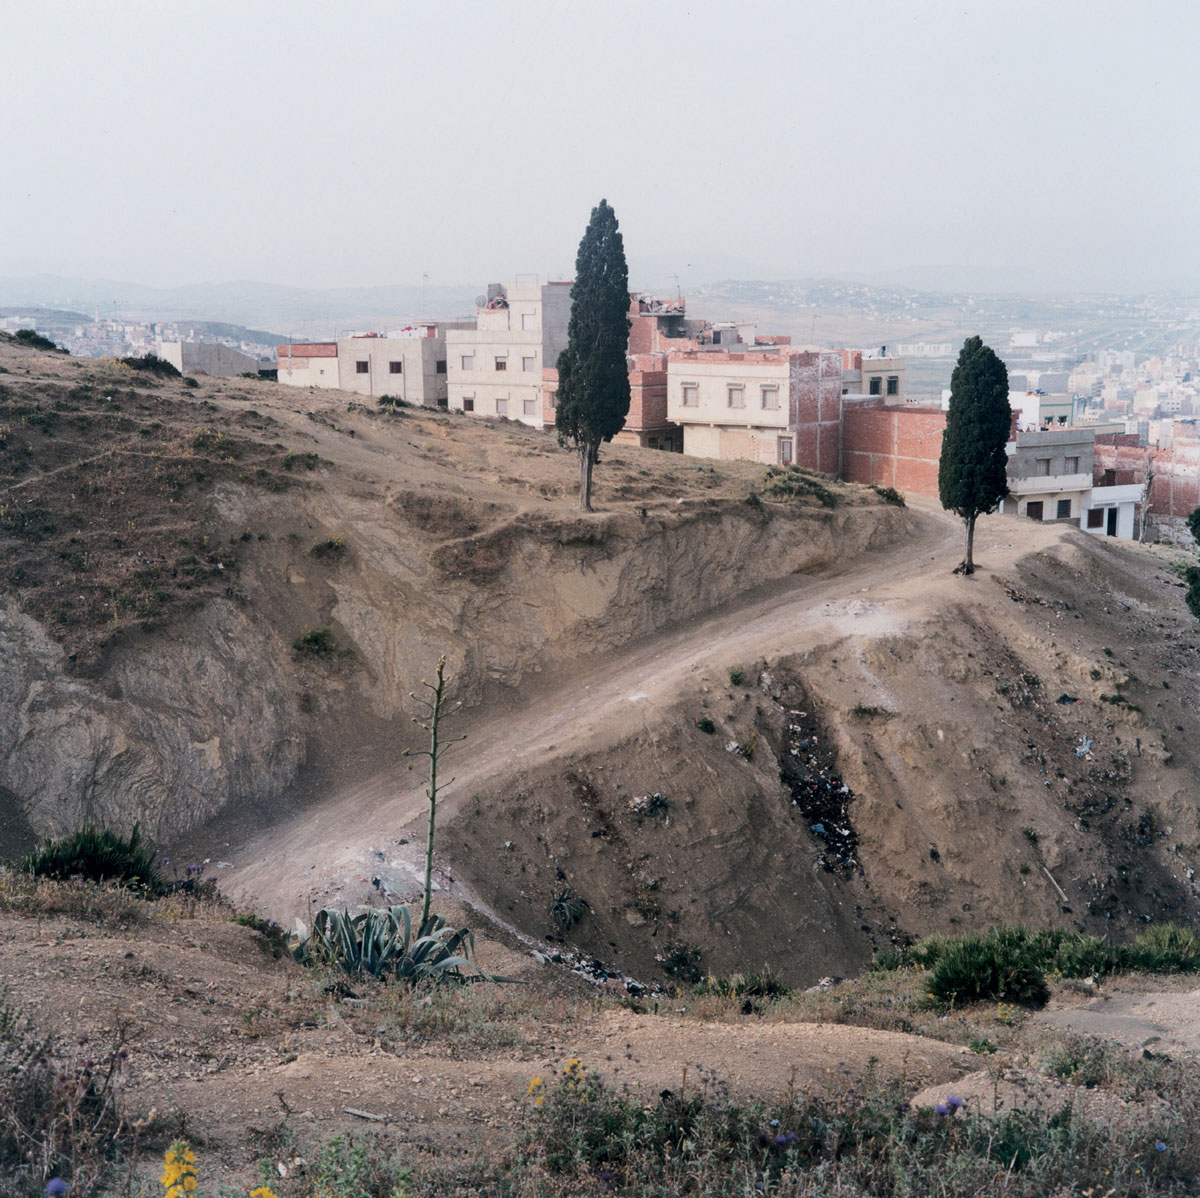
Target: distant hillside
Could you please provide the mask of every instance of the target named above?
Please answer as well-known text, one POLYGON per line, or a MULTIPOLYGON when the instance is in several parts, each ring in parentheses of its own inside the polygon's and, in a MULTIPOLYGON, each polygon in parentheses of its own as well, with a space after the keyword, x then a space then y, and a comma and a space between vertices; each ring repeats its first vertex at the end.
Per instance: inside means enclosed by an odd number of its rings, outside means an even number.
POLYGON ((451 285, 398 285, 320 289, 241 281, 195 284, 171 288, 153 287, 125 280, 98 280, 41 275, 0 278, 0 303, 80 308, 108 317, 148 320, 232 322, 257 327, 268 325, 287 329, 317 321, 332 326, 379 326, 422 315, 448 317, 473 312, 475 297, 485 290, 486 281, 451 285))
POLYGON ((50 323, 82 323, 90 321, 93 317, 78 312, 49 308, 24 306, 12 307, 0 306, 0 318, 13 317, 27 317, 50 323))

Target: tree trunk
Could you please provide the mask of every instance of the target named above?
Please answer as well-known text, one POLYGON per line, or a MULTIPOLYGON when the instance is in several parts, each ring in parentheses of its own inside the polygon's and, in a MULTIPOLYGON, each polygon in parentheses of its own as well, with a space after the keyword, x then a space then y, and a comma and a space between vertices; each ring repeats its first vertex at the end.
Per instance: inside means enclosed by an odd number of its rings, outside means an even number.
POLYGON ((591 504, 592 477, 594 457, 593 448, 590 443, 580 443, 579 451, 580 459, 580 509, 589 512, 593 510, 591 504))
POLYGON ((969 575, 974 573, 973 550, 973 545, 976 517, 973 515, 966 520, 966 551, 962 571, 964 575, 969 575))

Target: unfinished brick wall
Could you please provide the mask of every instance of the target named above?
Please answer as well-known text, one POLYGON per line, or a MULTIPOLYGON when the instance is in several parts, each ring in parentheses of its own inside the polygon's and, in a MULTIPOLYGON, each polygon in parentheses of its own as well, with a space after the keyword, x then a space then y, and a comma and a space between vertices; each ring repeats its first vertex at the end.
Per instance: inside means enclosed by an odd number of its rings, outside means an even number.
POLYGON ((840 353, 802 352, 789 355, 789 423, 796 432, 796 465, 834 476, 838 471, 842 369, 842 357, 840 353))
MULTIPOLYGON (((1147 538, 1168 540, 1184 546, 1193 543, 1186 525, 1187 516, 1200 505, 1200 441, 1180 438, 1170 448, 1154 449, 1140 445, 1136 434, 1097 434, 1094 467, 1095 485, 1144 485, 1147 467, 1151 469, 1150 511, 1147 523, 1147 538)), ((1141 504, 1135 510, 1135 525, 1140 526, 1141 504)))
POLYGON ((881 398, 846 405, 843 418, 842 477, 847 481, 893 488, 937 498, 938 462, 947 413, 934 409, 904 408, 884 408, 881 398))

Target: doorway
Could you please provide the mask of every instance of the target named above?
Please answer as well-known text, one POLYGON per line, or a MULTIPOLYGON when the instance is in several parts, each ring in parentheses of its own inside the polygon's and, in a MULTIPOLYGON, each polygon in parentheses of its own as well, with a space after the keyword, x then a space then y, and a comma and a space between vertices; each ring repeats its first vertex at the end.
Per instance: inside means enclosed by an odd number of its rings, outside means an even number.
POLYGON ((1107 512, 1106 535, 1114 537, 1117 535, 1117 521, 1118 511, 1117 507, 1110 507, 1107 512))
POLYGON ((778 464, 783 465, 791 465, 793 458, 793 443, 790 437, 784 438, 782 437, 778 439, 778 464))

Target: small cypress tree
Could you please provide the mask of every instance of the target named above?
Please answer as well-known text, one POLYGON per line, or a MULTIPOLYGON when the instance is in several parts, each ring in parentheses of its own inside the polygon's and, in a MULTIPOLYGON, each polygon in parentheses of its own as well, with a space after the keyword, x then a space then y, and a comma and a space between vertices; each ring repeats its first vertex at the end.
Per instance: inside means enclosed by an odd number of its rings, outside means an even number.
POLYGON ((950 400, 939 463, 939 495, 942 506, 963 518, 966 528, 966 550, 963 562, 955 569, 955 573, 973 574, 973 538, 977 516, 995 511, 1008 492, 1006 444, 1011 424, 1007 369, 992 349, 977 336, 966 339, 952 375, 950 400))
POLYGON ((559 356, 556 423, 560 443, 573 445, 580 459, 580 507, 591 512, 592 475, 602 442, 610 441, 623 426, 631 403, 626 356, 629 330, 628 271, 622 241, 614 211, 603 199, 593 212, 578 249, 566 348, 559 356))

